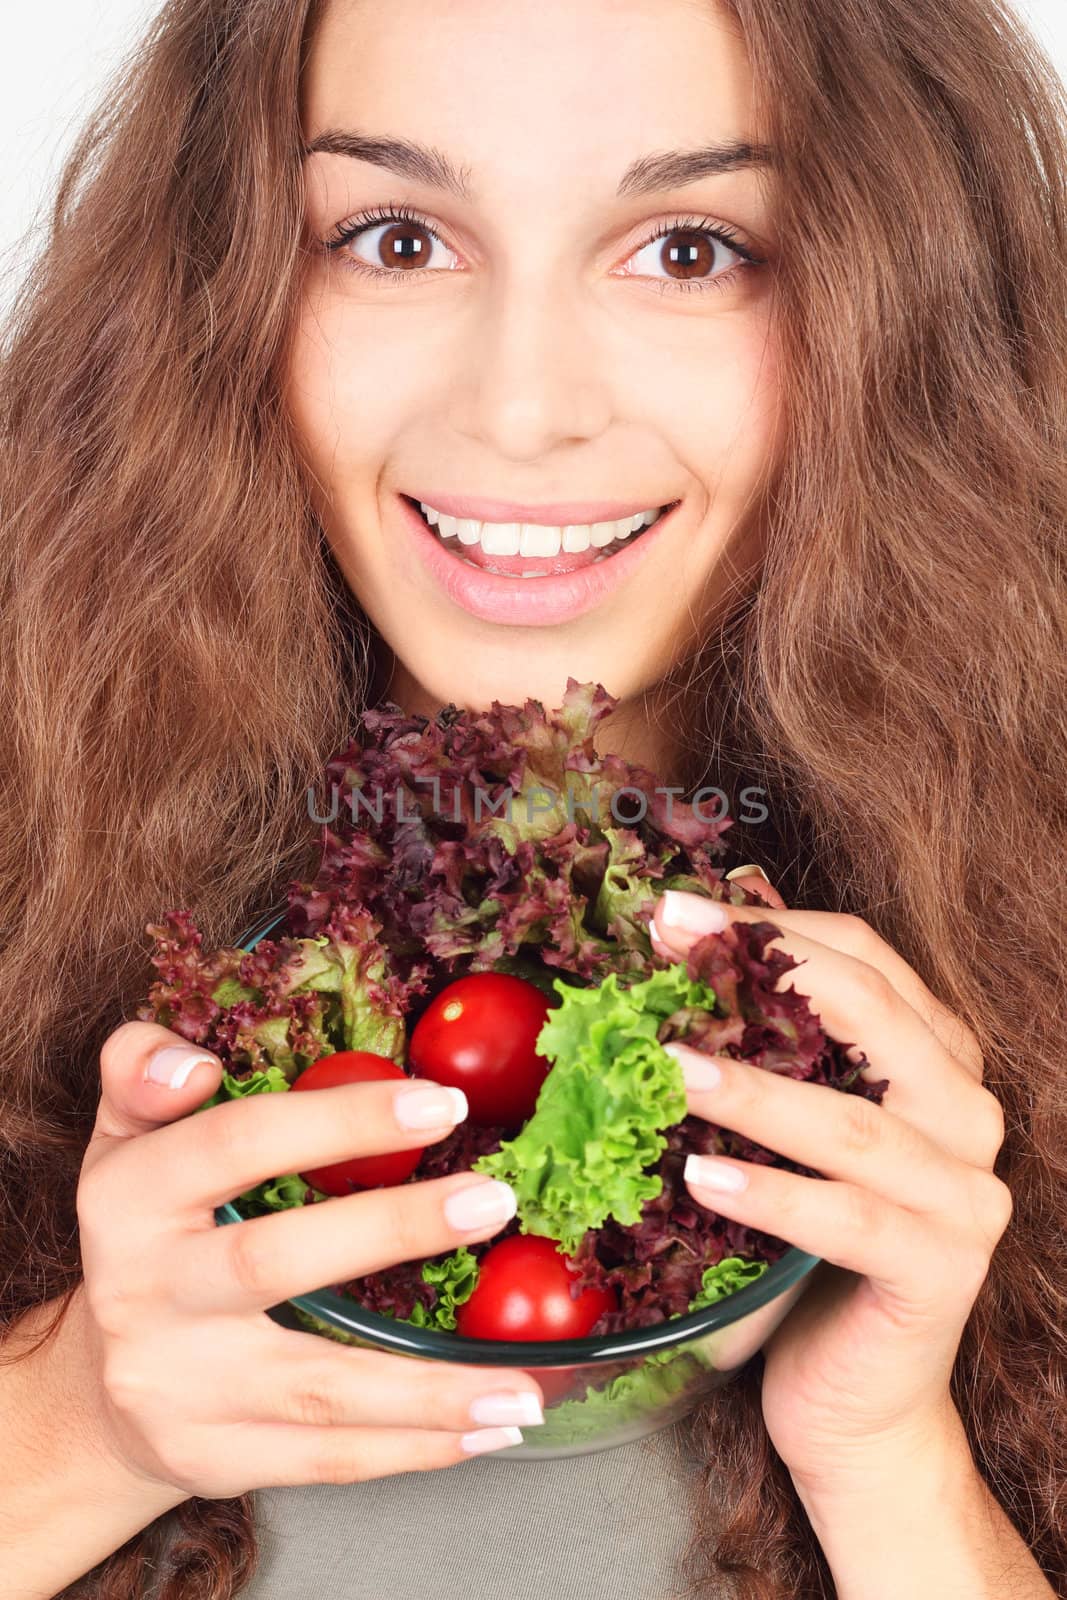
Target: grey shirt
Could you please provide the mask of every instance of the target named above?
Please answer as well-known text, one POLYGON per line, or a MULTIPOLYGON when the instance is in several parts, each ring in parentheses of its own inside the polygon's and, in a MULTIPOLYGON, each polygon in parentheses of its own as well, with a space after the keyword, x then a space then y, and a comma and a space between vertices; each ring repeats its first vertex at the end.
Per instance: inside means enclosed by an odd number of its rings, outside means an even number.
MULTIPOLYGON (((681 1562, 696 1528, 694 1505, 698 1477, 689 1437, 689 1418, 645 1438, 588 1455, 538 1460, 474 1458, 447 1468, 397 1474, 360 1483, 261 1488, 255 1494, 260 1563, 237 1600, 622 1600, 681 1600, 690 1590, 681 1562)), ((734 1589, 728 1578, 698 1591, 702 1600, 732 1600, 734 1589)))

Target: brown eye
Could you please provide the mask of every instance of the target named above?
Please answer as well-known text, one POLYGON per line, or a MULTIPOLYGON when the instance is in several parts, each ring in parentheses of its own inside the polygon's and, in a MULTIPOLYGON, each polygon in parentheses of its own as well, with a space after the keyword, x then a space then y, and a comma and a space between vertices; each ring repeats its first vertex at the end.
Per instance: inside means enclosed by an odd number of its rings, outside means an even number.
POLYGON ((732 231, 721 227, 683 222, 666 227, 649 239, 630 257, 625 275, 649 278, 659 289, 722 287, 733 281, 736 272, 759 260, 733 237, 732 231))
POLYGON ((708 276, 714 266, 715 254, 714 244, 698 230, 676 229, 660 240, 660 264, 675 277, 687 278, 708 276))
POLYGON ((426 264, 432 255, 432 236, 428 229, 417 223, 402 222, 387 226, 382 233, 377 246, 382 266, 390 269, 397 268, 404 270, 426 264))
POLYGON ((418 218, 398 210, 360 215, 341 227, 327 245, 330 250, 341 254, 344 264, 365 273, 378 274, 384 278, 420 275, 415 269, 450 268, 455 266, 455 258, 436 232, 418 218), (439 249, 444 259, 433 260, 435 249, 439 249))

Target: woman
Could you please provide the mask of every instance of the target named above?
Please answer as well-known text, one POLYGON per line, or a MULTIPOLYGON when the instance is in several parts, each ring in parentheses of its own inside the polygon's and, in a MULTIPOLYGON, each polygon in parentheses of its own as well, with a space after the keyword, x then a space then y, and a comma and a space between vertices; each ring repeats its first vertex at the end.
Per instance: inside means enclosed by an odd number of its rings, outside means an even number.
MULTIPOLYGON (((1051 66, 995 0, 170 0, 88 130, 64 175, 48 249, 28 276, 10 327, 4 368, 1 1528, 9 1593, 167 1599, 321 1593, 559 1593, 664 1597, 684 1563, 702 1593, 786 1597, 1067 1595, 1064 1459, 1065 98, 1051 66), (567 676, 600 681, 621 700, 605 740, 684 788, 762 789, 767 818, 731 835, 743 861, 762 860, 796 980, 834 1033, 892 1080, 880 1116, 730 1063, 719 1088, 690 1083, 690 1106, 808 1163, 823 1181, 753 1167, 742 1192, 697 1173, 693 1196, 819 1254, 828 1265, 757 1361, 700 1409, 682 1444, 678 1482, 666 1493, 667 1449, 442 1472, 466 1454, 481 1373, 455 1368, 420 1391, 394 1357, 293 1344, 250 1303, 266 1306, 293 1262, 274 1253, 236 1281, 208 1209, 192 1210, 253 1143, 264 1176, 274 1167, 253 1101, 227 1146, 204 1147, 190 1113, 216 1087, 219 1067, 185 1057, 174 1086, 142 1080, 148 1060, 179 1041, 131 1017, 149 979, 145 925, 169 906, 193 905, 208 942, 229 943, 308 861, 307 790, 358 712, 383 695, 426 713, 447 702, 560 698, 567 676), (294 1545, 253 1578, 260 1488, 294 1545), (580 1564, 579 1516, 546 1483, 585 1493, 589 1537, 600 1540, 580 1564), (437 1514, 463 1548, 419 1547, 437 1514)), ((446 1249, 443 1194, 471 1179, 410 1186, 404 1216, 351 1197, 348 1273, 357 1249, 446 1249)), ((398 1138, 385 1084, 355 1088, 363 1139, 377 1149, 398 1138)), ((656 913, 662 949, 680 953, 707 907, 682 896, 656 913)), ((322 1115, 302 1133, 322 1161, 353 1152, 322 1115)), ((540 1395, 523 1372, 491 1375, 531 1417, 540 1395)), ((337 1260, 327 1207, 303 1242, 337 1260)))

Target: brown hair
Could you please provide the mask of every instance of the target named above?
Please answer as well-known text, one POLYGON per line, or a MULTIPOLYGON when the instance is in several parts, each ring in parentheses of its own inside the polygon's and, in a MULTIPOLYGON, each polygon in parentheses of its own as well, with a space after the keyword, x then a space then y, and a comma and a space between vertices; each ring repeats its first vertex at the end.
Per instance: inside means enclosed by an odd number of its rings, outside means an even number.
MULTIPOLYGON (((1008 1127, 998 1166, 1016 1206, 960 1346, 953 1387, 978 1466, 1060 1595, 1067 1593, 1063 1439, 1065 1380, 1064 1092, 1067 592, 1062 581, 1067 499, 1067 105, 1058 74, 1011 13, 992 0, 731 0, 751 53, 762 136, 778 150, 777 355, 788 417, 787 450, 766 500, 762 571, 700 657, 672 675, 695 782, 712 760, 768 788, 771 821, 732 841, 766 866, 788 902, 862 915, 977 1032, 1008 1127)), ((172 905, 194 904, 207 942, 229 943, 306 863, 313 833, 303 796, 373 693, 381 652, 330 557, 279 396, 302 277, 299 79, 319 0, 170 0, 66 164, 45 252, 34 262, 10 317, 0 380, 3 429, 0 679, 0 994, 6 1025, 0 1044, 0 1328, 79 1281, 75 1188, 98 1097, 97 1050, 151 981, 144 925, 172 905)), ((688 1576, 729 1572, 744 1600, 805 1600, 833 1593, 825 1561, 761 1421, 758 1357, 696 1414, 692 1434, 707 1463, 708 1496, 695 1523, 688 1576)), ((254 1496, 183 1502, 63 1593, 95 1600, 134 1600, 169 1523, 178 1537, 161 1562, 161 1600, 229 1600, 255 1565, 254 1496)))

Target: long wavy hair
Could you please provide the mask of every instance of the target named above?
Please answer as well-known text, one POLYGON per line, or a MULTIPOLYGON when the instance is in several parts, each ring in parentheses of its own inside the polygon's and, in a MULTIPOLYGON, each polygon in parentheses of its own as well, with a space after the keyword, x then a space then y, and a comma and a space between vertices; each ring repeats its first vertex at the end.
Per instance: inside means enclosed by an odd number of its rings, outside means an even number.
MULTIPOLYGON (((783 463, 764 505, 765 551, 756 580, 666 685, 695 783, 713 763, 767 787, 771 819, 737 842, 777 882, 787 902, 864 916, 977 1032, 1008 1127, 998 1166, 1016 1206, 962 1340, 952 1385, 978 1467, 1058 1592, 1067 1595, 1065 1118, 1067 701, 1067 294, 1067 109, 1062 81, 1033 39, 997 0, 732 0, 750 51, 761 131, 778 153, 777 357, 788 419, 783 463)), ((99 1092, 98 1047, 143 996, 151 976, 144 926, 174 904, 195 905, 206 940, 227 943, 307 865, 314 838, 304 793, 379 687, 383 651, 333 563, 280 396, 305 266, 299 86, 320 0, 169 0, 66 161, 44 246, 31 263, 6 321, 1 371, 0 722, 0 1332, 33 1306, 54 1302, 51 1337, 80 1275, 75 1192, 99 1092)), ((704 1466, 686 1573, 696 1591, 728 1573, 741 1600, 810 1600, 833 1593, 826 1562, 761 1420, 759 1356, 694 1415, 691 1438, 704 1466)), ((63 1592, 71 1600, 137 1600, 156 1562, 160 1600, 230 1600, 255 1570, 254 1495, 184 1501, 63 1592)))

